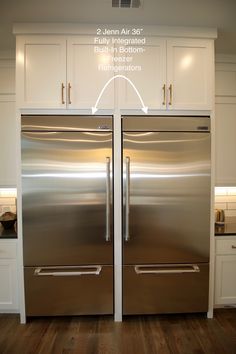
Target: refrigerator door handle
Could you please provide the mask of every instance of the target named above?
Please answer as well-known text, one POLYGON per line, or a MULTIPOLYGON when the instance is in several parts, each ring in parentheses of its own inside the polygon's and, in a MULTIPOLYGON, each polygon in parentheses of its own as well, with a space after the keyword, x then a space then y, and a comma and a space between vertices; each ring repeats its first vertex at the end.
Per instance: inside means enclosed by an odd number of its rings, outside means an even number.
POLYGON ((152 266, 134 266, 136 274, 171 274, 176 273, 174 274, 191 273, 195 273, 200 272, 200 270, 198 266, 194 264, 192 265, 178 265, 172 266, 172 265, 152 266))
POLYGON ((56 267, 39 267, 35 269, 34 274, 36 276, 72 276, 91 275, 99 275, 101 271, 102 267, 102 266, 85 266, 81 267, 68 267, 64 268, 56 267), (68 269, 68 271, 60 271, 60 269, 68 269), (77 269, 77 268, 81 270, 76 271, 72 271, 72 269, 77 269), (95 269, 93 270, 90 269, 95 269))
POLYGON ((110 177, 110 157, 106 157, 106 233, 105 238, 106 242, 109 242, 111 240, 110 229, 110 202, 111 196, 110 177))
POLYGON ((127 243, 130 239, 129 228, 129 220, 130 202, 130 157, 126 157, 126 176, 125 195, 125 233, 124 238, 127 243))

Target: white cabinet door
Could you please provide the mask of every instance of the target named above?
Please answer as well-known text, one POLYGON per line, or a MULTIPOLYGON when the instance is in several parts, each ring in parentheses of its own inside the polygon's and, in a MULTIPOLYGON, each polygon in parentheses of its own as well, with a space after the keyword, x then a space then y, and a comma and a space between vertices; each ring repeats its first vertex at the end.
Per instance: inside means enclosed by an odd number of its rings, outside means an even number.
MULTIPOLYGON (((137 70, 131 70, 121 72, 125 77, 132 81, 141 96, 145 106, 146 106, 150 109, 166 109, 166 102, 164 88, 166 81, 166 41, 163 39, 148 38, 146 44, 142 46, 131 46, 136 53, 128 53, 121 56, 127 58, 131 58, 131 61, 122 65, 131 66, 137 70), (143 48, 143 53, 139 50, 143 48)), ((128 80, 124 79, 120 79, 120 88, 119 92, 120 98, 119 102, 120 104, 120 108, 131 109, 139 109, 143 107, 137 93, 128 80)), ((116 54, 118 57, 120 54, 116 54)))
POLYGON ((16 257, 17 253, 16 248, 17 247, 16 240, 0 240, 0 312, 17 311, 18 307, 18 289, 17 272, 16 257))
POLYGON ((1 165, 0 174, 0 186, 16 186, 16 138, 15 134, 16 130, 15 107, 15 102, 10 100, 8 101, 0 101, 0 140, 1 144, 0 155, 0 167, 1 165))
POLYGON ((235 136, 236 128, 236 102, 229 104, 220 103, 216 104, 216 126, 215 130, 216 138, 216 166, 216 185, 227 185, 229 186, 236 185, 236 160, 235 156, 236 152, 236 140, 235 136))
POLYGON ((236 255, 223 255, 221 256, 216 256, 216 268, 215 289, 215 304, 236 304, 236 255))
POLYGON ((191 39, 171 39, 167 41, 167 75, 168 97, 168 109, 181 109, 206 110, 212 108, 212 96, 213 90, 212 85, 213 63, 211 43, 207 40, 191 39))
MULTIPOLYGON (((104 48, 104 45, 94 45, 94 39, 89 36, 72 36, 68 38, 67 47, 67 82, 68 104, 68 108, 89 109, 95 105, 100 93, 104 86, 114 75, 113 71, 107 70, 102 70, 102 65, 111 65, 113 55, 111 46, 107 46, 112 52, 105 53, 100 51, 104 48)), ((114 106, 114 80, 112 80, 105 90, 98 104, 98 109, 112 109, 114 106)))
POLYGON ((18 80, 18 91, 20 99, 19 103, 21 108, 66 108, 65 89, 63 90, 66 84, 66 39, 61 36, 31 36, 23 38, 17 49, 17 56, 16 56, 18 71, 17 70, 18 80))

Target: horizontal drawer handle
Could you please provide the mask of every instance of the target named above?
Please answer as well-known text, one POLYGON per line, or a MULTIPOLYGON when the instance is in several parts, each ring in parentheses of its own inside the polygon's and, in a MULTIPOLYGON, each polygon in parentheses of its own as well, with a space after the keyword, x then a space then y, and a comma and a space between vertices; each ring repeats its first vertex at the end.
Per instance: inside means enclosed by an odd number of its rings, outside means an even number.
POLYGON ((232 245, 232 249, 236 249, 236 246, 234 245, 232 245))
POLYGON ((99 275, 101 271, 102 267, 100 266, 82 266, 78 267, 66 267, 62 268, 52 267, 39 267, 35 269, 34 274, 36 276, 72 276, 91 275, 99 275), (71 269, 80 269, 74 271, 71 269), (62 269, 64 270, 59 270, 62 269))
POLYGON ((196 265, 175 265, 177 266, 169 265, 163 265, 159 266, 135 266, 135 272, 138 274, 176 274, 189 273, 193 273, 200 272, 200 270, 198 266, 196 265))

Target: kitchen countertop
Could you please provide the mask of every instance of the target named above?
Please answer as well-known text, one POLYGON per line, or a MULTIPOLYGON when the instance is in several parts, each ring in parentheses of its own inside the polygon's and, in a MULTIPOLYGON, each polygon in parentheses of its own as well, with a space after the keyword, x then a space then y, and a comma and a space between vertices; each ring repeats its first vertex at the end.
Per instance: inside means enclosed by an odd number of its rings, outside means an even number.
POLYGON ((17 238, 17 234, 15 228, 13 227, 10 229, 5 230, 2 226, 1 224, 0 227, 0 239, 12 239, 17 238))
POLYGON ((235 235, 236 237, 236 223, 224 223, 226 224, 218 225, 215 224, 215 236, 220 236, 235 235))

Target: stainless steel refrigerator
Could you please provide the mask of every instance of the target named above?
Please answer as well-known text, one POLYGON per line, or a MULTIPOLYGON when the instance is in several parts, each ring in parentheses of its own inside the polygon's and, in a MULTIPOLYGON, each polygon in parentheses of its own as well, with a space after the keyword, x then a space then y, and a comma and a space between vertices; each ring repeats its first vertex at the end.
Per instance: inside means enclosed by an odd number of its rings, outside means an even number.
POLYGON ((23 216, 23 245, 25 286, 26 316, 48 315, 113 314, 113 184, 112 180, 113 162, 112 144, 113 146, 112 117, 86 116, 22 116, 22 194, 23 216))
POLYGON ((192 312, 206 312, 208 308, 210 225, 211 146, 210 129, 210 117, 140 117, 131 116, 122 118, 123 171, 123 314, 142 314, 192 312))

